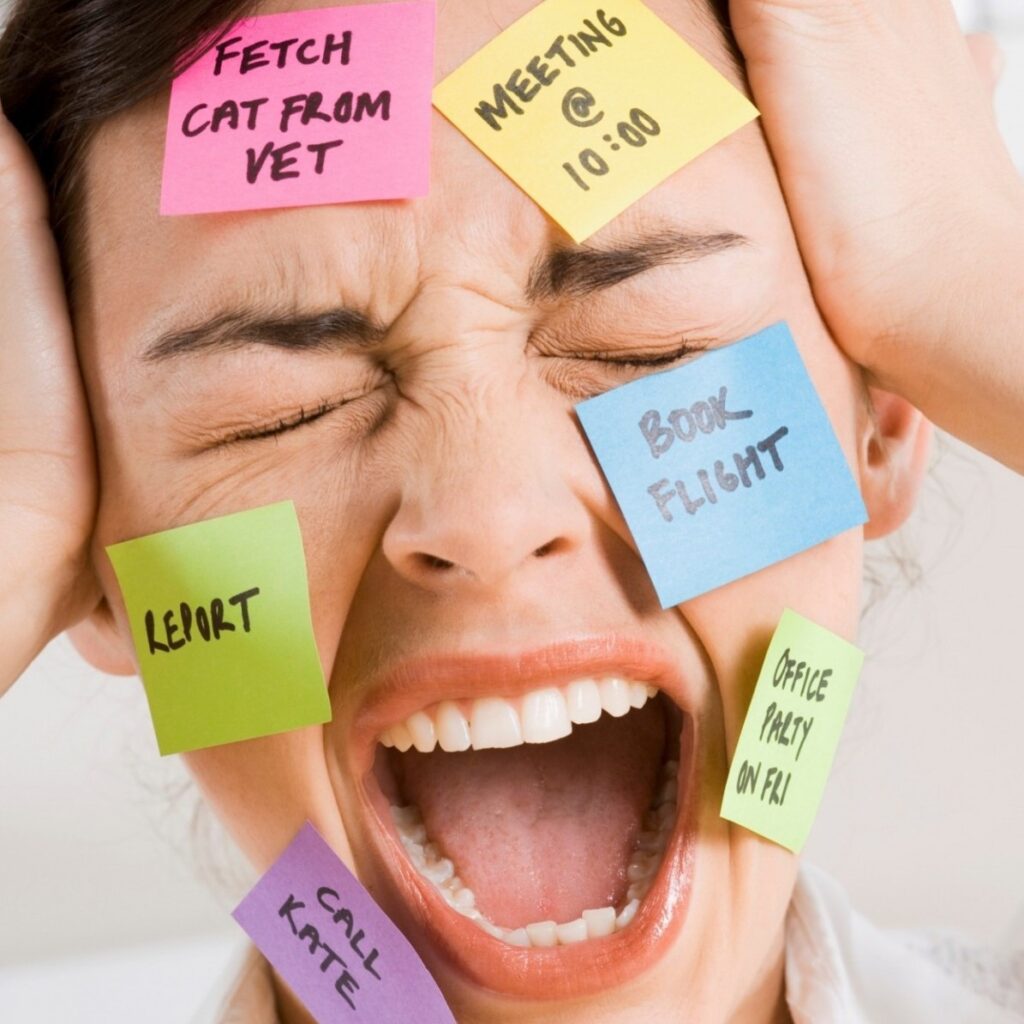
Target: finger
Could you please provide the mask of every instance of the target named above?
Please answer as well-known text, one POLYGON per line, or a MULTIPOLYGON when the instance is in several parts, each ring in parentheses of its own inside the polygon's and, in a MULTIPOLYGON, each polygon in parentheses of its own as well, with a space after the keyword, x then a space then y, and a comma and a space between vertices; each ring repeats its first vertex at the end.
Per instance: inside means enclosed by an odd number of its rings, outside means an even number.
POLYGON ((0 412, 0 563, 6 572, 0 583, 0 646, 11 623, 22 622, 14 634, 23 642, 24 652, 11 651, 7 673, 0 653, 0 690, 27 663, 26 658, 58 628, 82 615, 95 600, 96 584, 86 566, 87 542, 95 510, 95 469, 87 405, 79 371, 58 248, 50 228, 46 188, 30 150, 13 125, 0 113, 0 412))
POLYGON ((989 33, 974 33, 966 35, 966 41, 972 60, 985 87, 991 94, 995 93, 1004 70, 1006 61, 1005 54, 994 36, 989 33))
POLYGON ((67 454, 72 450, 85 414, 59 257, 49 224, 47 192, 27 145, 12 124, 0 113, 0 279, 4 284, 0 292, 0 450, 33 450, 67 454), (53 409, 53 415, 40 415, 45 408, 53 409))

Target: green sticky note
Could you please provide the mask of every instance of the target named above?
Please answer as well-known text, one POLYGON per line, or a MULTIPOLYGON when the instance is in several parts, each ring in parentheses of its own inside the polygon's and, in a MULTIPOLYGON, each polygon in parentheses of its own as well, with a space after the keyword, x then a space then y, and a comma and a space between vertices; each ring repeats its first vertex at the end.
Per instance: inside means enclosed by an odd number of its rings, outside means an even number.
POLYGON ((857 647, 791 610, 785 609, 764 660, 730 768, 721 810, 722 817, 741 825, 797 853, 803 847, 817 813, 864 656, 857 647))
POLYGON ((192 524, 107 547, 120 585, 161 754, 169 754, 266 735, 331 720, 330 701, 313 635, 304 551, 294 504, 289 501, 192 524))

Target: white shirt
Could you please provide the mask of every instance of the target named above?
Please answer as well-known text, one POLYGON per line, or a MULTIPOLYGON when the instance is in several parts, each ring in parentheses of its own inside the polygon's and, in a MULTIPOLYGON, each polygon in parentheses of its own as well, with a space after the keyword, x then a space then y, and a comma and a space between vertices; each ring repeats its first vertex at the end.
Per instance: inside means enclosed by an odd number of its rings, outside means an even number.
MULTIPOLYGON (((795 1024, 1020 1024, 1024 1021, 1024 949, 1001 954, 965 943, 961 937, 948 934, 898 933, 877 928, 851 908, 841 886, 824 873, 804 863, 800 870, 786 922, 786 996, 795 1024)), ((193 1024, 279 1024, 268 965, 252 948, 221 994, 213 996, 208 1008, 193 1024)))
POLYGON ((796 1024, 1017 1024, 1024 1022, 1024 950, 1002 953, 968 944, 960 935, 885 931, 873 925, 851 908, 841 885, 819 870, 802 864, 787 918, 785 980, 787 1001, 796 1024))

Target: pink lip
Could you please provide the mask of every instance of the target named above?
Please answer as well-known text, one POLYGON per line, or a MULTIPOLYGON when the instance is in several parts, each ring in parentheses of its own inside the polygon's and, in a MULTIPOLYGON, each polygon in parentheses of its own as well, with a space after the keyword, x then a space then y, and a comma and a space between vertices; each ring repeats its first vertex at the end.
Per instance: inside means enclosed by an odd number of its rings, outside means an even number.
POLYGON ((367 817, 376 825, 367 831, 379 864, 387 866, 387 879, 431 949, 466 980, 507 996, 547 1000, 579 997, 623 983, 653 964, 670 946, 685 918, 694 877, 698 797, 695 694, 665 651, 646 642, 620 637, 590 637, 514 654, 446 655, 419 658, 400 664, 370 688, 371 695, 355 717, 348 753, 352 777, 361 780, 357 791, 367 817), (651 683, 664 690, 685 713, 680 746, 680 786, 686 797, 658 874, 630 927, 607 938, 549 949, 521 949, 492 938, 448 906, 433 887, 414 870, 396 836, 386 800, 371 774, 376 738, 383 729, 419 709, 442 699, 472 698, 486 694, 513 697, 545 683, 557 685, 578 677, 612 673, 651 683))

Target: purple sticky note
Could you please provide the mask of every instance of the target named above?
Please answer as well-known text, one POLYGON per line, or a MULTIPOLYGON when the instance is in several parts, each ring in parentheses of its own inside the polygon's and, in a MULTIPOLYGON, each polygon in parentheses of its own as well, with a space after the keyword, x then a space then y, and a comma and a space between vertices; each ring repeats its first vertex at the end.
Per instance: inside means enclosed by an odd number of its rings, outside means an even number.
POLYGON ((278 860, 237 907, 232 915, 320 1024, 346 1021, 379 1024, 414 1021, 420 1024, 455 1024, 439 988, 411 945, 308 821, 278 860))
POLYGON ((255 16, 236 22, 206 54, 173 80, 167 127, 160 213, 190 214, 421 196, 428 192, 435 8, 433 0, 332 7, 255 16))

